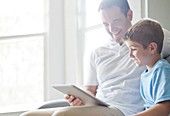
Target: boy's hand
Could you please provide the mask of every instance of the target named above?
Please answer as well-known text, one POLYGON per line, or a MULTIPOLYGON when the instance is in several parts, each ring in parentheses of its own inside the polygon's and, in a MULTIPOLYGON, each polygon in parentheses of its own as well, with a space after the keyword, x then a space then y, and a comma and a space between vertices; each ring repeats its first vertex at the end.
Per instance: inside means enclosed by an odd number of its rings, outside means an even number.
POLYGON ((82 100, 79 98, 77 98, 71 95, 64 95, 64 97, 68 102, 71 106, 80 106, 84 105, 82 100))

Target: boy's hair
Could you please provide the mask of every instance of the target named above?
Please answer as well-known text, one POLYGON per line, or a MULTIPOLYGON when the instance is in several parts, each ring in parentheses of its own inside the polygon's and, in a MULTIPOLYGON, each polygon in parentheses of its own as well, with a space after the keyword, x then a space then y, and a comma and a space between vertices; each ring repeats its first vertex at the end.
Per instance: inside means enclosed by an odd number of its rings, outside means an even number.
POLYGON ((126 17, 128 12, 130 8, 130 7, 127 0, 102 0, 99 6, 98 11, 105 9, 111 8, 112 6, 116 6, 120 8, 120 9, 126 17))
POLYGON ((129 28, 125 35, 125 36, 124 40, 128 40, 133 41, 139 43, 143 46, 144 49, 146 49, 151 42, 155 42, 157 45, 157 52, 160 54, 162 50, 163 44, 164 35, 163 30, 160 24, 156 21, 149 19, 143 19, 141 20, 129 28))

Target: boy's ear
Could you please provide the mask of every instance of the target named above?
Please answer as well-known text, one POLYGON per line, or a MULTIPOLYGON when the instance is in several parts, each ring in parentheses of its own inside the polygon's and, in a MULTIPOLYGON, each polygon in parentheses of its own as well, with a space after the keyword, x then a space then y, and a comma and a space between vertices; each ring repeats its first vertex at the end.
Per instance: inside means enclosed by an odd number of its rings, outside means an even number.
POLYGON ((150 47, 150 51, 153 55, 154 54, 157 52, 157 44, 155 42, 151 42, 149 46, 150 47))

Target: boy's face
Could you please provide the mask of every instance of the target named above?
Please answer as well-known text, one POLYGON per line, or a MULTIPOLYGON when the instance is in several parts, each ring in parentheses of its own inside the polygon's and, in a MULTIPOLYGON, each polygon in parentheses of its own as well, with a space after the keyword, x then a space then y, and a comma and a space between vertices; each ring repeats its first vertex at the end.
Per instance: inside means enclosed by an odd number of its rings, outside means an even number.
POLYGON ((126 17, 122 12, 119 7, 115 6, 110 7, 112 8, 100 10, 101 19, 102 19, 104 25, 106 30, 113 36, 113 40, 121 44, 123 43, 122 37, 124 37, 125 33, 127 30, 131 25, 132 16, 132 12, 130 9, 126 17))
POLYGON ((142 45, 136 42, 135 42, 128 40, 124 42, 126 43, 125 44, 129 47, 130 51, 130 56, 131 58, 135 63, 137 67, 143 66, 149 64, 150 60, 151 60, 151 56, 150 51, 148 47, 145 49, 144 49, 142 45))

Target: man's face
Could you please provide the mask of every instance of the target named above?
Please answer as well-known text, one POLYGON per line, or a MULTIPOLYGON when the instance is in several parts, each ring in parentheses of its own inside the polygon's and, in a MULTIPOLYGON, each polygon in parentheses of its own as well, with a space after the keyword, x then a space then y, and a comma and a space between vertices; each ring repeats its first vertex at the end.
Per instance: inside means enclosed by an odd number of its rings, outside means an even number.
POLYGON ((121 11, 119 7, 113 6, 111 8, 107 9, 100 10, 100 12, 101 18, 106 29, 108 33, 109 33, 113 36, 113 40, 121 44, 123 43, 122 37, 124 37, 125 33, 131 25, 132 13, 133 12, 129 11, 126 17, 121 11))
POLYGON ((151 54, 149 48, 149 47, 145 49, 144 49, 142 45, 136 42, 135 42, 128 40, 124 42, 126 43, 125 44, 129 47, 130 51, 130 55, 131 59, 135 62, 136 66, 138 67, 142 66, 147 65, 150 63, 151 59, 151 54))

